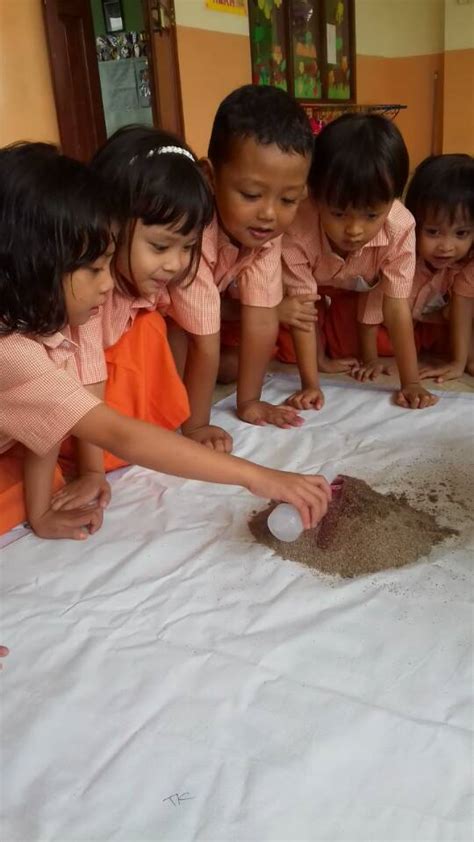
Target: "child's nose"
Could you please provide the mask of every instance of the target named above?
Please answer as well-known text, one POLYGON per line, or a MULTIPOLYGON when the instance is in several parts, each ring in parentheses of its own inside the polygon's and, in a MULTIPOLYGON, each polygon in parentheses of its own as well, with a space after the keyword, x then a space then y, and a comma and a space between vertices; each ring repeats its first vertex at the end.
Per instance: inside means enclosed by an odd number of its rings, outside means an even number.
POLYGON ((163 267, 167 272, 175 274, 181 270, 182 266, 182 261, 180 252, 177 250, 170 250, 167 254, 164 262, 163 267))
POLYGON ((110 266, 104 274, 103 282, 101 290, 102 294, 105 294, 111 291, 114 287, 115 283, 110 266))
POLYGON ((439 241, 438 245, 438 249, 440 253, 448 255, 454 251, 455 242, 453 238, 449 237, 444 237, 439 241))
POLYGON ((268 200, 261 203, 259 207, 258 214, 258 219, 264 221, 273 221, 275 218, 275 205, 273 200, 268 200))
POLYGON ((346 226, 346 234, 351 237, 355 237, 360 236, 363 232, 363 226, 361 221, 358 218, 348 219, 346 226))

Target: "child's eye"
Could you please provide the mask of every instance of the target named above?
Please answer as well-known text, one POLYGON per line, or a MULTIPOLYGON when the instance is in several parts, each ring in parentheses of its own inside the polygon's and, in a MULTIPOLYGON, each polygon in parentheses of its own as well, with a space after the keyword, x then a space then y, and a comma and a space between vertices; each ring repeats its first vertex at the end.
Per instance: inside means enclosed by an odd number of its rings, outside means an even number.
POLYGON ((456 236, 459 238, 463 239, 468 237, 472 235, 472 231, 469 229, 461 229, 456 231, 456 236))
POLYGON ((330 212, 333 217, 337 218, 341 218, 344 216, 344 212, 339 210, 331 210, 330 212))
POLYGON ((286 205, 295 205, 297 201, 296 199, 284 197, 283 199, 282 197, 282 203, 286 205))
POLYGON ((427 236, 437 236, 439 232, 438 230, 439 229, 427 227, 429 228, 424 228, 423 231, 427 236))
POLYGON ((250 201, 255 200, 259 198, 259 194, 254 194, 248 193, 244 191, 240 191, 242 197, 250 201))
POLYGON ((193 250, 197 245, 197 243, 190 243, 183 246, 183 250, 187 252, 189 252, 193 250))
POLYGON ((161 253, 163 253, 168 250, 166 249, 169 247, 153 243, 149 244, 153 247, 156 252, 161 253))
POLYGON ((367 215, 368 219, 370 220, 374 220, 378 218, 379 216, 379 214, 375 212, 369 212, 367 215))

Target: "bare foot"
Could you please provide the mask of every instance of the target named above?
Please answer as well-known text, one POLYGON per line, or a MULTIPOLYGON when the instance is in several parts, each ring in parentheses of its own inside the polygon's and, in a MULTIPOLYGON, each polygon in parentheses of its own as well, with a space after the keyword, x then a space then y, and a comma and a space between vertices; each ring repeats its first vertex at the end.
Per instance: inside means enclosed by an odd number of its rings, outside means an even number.
POLYGON ((361 363, 355 358, 346 358, 332 359, 320 356, 318 360, 318 367, 320 372, 325 373, 350 373, 355 368, 359 368, 361 363))

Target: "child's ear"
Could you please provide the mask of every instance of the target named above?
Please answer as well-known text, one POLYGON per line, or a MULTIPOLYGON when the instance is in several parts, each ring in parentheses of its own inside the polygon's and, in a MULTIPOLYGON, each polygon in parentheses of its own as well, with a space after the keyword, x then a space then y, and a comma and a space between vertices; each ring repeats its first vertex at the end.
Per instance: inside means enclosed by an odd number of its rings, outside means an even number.
POLYGON ((208 157, 204 157, 199 159, 198 164, 205 176, 208 182, 213 193, 215 189, 215 172, 214 167, 212 163, 208 157))

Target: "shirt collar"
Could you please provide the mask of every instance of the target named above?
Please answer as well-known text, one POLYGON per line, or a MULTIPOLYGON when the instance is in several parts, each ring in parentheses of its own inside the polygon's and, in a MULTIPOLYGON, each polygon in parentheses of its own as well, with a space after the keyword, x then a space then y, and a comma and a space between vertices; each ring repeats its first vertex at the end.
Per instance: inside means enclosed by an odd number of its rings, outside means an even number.
POLYGON ((60 348, 77 350, 79 346, 72 338, 70 328, 67 324, 62 330, 48 336, 40 335, 35 338, 39 343, 52 350, 60 348))

